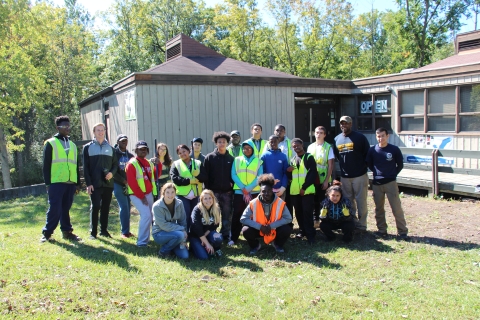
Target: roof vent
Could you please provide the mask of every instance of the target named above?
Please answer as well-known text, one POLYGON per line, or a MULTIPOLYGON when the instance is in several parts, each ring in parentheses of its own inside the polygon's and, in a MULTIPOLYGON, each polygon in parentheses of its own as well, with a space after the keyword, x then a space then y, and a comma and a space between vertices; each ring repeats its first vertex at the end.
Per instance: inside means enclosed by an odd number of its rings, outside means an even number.
POLYGON ((180 43, 177 44, 167 49, 166 55, 167 61, 172 59, 180 55, 181 53, 181 47, 180 43))
POLYGON ((473 39, 471 40, 459 42, 458 47, 458 52, 461 52, 474 49, 480 48, 480 39, 473 39))

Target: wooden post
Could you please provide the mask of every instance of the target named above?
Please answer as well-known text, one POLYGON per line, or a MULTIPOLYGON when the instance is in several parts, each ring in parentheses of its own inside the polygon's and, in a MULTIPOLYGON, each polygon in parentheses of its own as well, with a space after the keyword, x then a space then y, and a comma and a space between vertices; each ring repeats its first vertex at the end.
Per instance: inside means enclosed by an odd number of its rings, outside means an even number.
POLYGON ((432 197, 436 197, 439 193, 438 176, 438 149, 433 149, 432 154, 432 197))

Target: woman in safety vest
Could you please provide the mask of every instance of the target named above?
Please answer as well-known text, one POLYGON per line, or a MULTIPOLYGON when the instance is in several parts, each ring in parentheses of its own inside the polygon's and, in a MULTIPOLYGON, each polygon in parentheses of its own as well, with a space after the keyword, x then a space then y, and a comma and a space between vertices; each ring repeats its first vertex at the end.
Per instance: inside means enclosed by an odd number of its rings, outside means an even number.
POLYGON ((157 193, 155 181, 155 172, 154 165, 145 157, 149 154, 149 149, 147 143, 141 140, 136 143, 135 150, 136 156, 129 161, 125 169, 127 177, 128 191, 131 202, 140 213, 140 218, 138 230, 137 246, 144 247, 148 244, 150 237, 150 230, 152 223, 152 214, 153 198, 157 193))
POLYGON ((176 150, 177 154, 180 159, 173 162, 170 172, 171 178, 177 189, 177 197, 182 201, 187 217, 187 230, 189 230, 191 221, 191 215, 193 208, 198 204, 198 198, 202 191, 202 184, 205 180, 205 175, 203 171, 201 161, 191 158, 189 146, 183 145, 179 145, 176 150))
POLYGON ((232 178, 235 183, 234 187, 233 212, 231 228, 231 239, 228 243, 229 246, 233 246, 237 241, 241 232, 242 226, 240 222, 240 219, 249 202, 258 196, 261 187, 257 185, 257 178, 263 174, 262 160, 261 160, 253 154, 254 146, 252 140, 247 140, 242 143, 242 151, 239 157, 236 157, 231 171, 232 178))
POLYGON ((223 240, 222 234, 217 232, 217 229, 221 221, 221 214, 219 206, 213 192, 207 189, 201 193, 199 202, 193 210, 191 218, 192 220, 192 224, 190 230, 190 247, 193 253, 198 259, 205 260, 211 255, 218 254, 220 257, 222 254, 220 250, 223 240))

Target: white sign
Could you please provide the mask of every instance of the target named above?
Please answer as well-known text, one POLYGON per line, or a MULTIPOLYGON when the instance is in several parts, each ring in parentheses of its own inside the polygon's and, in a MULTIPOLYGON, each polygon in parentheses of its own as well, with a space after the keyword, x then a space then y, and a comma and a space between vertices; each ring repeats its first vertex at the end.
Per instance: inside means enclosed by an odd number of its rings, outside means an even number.
MULTIPOLYGON (((422 135, 407 135, 406 147, 411 148, 434 149, 441 149, 452 150, 454 149, 453 140, 452 136, 423 135, 422 135)), ((429 164, 432 160, 432 156, 407 155, 407 153, 404 157, 405 162, 412 163, 429 164)), ((454 158, 438 157, 438 164, 450 166, 454 165, 454 158)))
POLYGON ((135 97, 135 89, 133 89, 128 91, 124 92, 125 104, 125 119, 128 120, 135 120, 136 118, 135 97))
MULTIPOLYGON (((388 113, 388 100, 379 100, 375 101, 375 112, 378 113, 388 113)), ((371 115, 372 111, 372 101, 361 101, 360 104, 360 113, 365 114, 370 113, 371 115)))

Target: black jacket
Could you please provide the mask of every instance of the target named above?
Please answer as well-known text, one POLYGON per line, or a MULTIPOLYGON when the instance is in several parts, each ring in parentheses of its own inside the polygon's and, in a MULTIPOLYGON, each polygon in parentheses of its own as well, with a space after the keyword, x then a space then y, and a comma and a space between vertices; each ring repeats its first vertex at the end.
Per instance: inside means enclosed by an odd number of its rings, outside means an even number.
MULTIPOLYGON (((43 174, 45 185, 49 186, 51 183, 51 175, 52 155, 53 149, 50 143, 45 143, 43 153, 43 174)), ((77 181, 74 182, 78 185, 80 185, 80 174, 79 170, 80 164, 80 157, 78 156, 77 159, 77 181)), ((54 135, 54 137, 64 142, 68 142, 70 138, 62 136, 58 133, 54 135)), ((78 155, 81 154, 78 151, 78 155)))
POLYGON ((215 192, 220 192, 220 193, 232 191, 234 182, 231 176, 231 171, 234 160, 234 157, 229 154, 228 151, 223 155, 219 153, 217 149, 205 156, 204 167, 207 178, 205 182, 205 187, 215 192))
POLYGON ((93 185, 94 188, 105 187, 113 189, 114 179, 106 180, 105 177, 106 173, 111 172, 115 177, 118 167, 118 160, 115 152, 112 146, 105 139, 101 145, 95 140, 85 145, 83 149, 83 162, 85 182, 87 186, 93 185))
MULTIPOLYGON (((130 159, 135 156, 127 150, 126 149, 125 153, 121 151, 118 147, 119 146, 115 144, 114 149, 117 159, 118 167, 117 171, 114 175, 114 182, 118 184, 123 186, 126 179, 126 174, 125 169, 121 170, 120 158, 121 160, 122 156, 126 155, 128 159, 130 159)), ((125 162, 124 167, 125 168, 126 167, 126 163, 125 162)))

